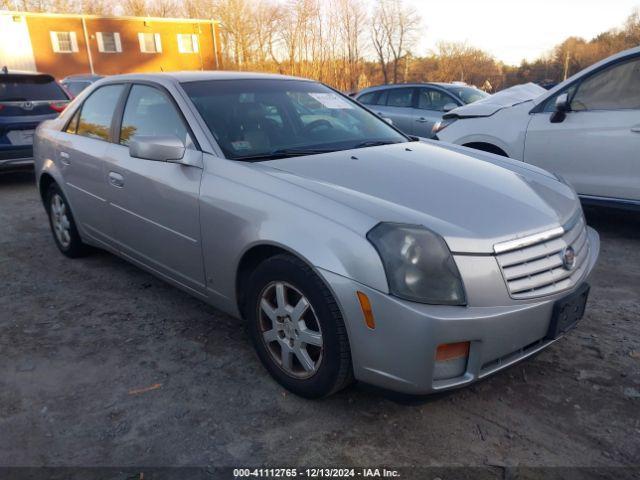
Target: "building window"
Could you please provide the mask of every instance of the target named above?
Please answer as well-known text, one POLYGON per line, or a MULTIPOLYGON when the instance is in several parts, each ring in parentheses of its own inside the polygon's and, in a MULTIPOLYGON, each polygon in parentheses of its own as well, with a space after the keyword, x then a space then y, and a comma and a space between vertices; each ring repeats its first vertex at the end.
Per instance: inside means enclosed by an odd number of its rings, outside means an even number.
POLYGON ((50 32, 51 39, 53 51, 56 53, 73 53, 78 52, 77 36, 75 32, 50 32))
POLYGON ((198 53, 198 36, 194 34, 178 34, 177 37, 178 45, 178 49, 180 53, 198 53))
POLYGON ((120 37, 119 32, 97 32, 96 35, 98 46, 99 52, 106 53, 118 53, 122 52, 120 37))
POLYGON ((140 51, 144 53, 162 53, 160 34, 148 33, 138 33, 139 42, 140 46, 140 51))

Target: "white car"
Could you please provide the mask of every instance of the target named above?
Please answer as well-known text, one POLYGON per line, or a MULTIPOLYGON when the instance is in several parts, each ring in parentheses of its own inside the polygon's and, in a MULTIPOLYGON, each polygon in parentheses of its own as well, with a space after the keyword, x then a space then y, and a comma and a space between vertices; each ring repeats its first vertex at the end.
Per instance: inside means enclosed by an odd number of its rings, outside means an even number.
POLYGON ((547 92, 536 85, 528 84, 510 88, 478 102, 452 110, 433 128, 439 140, 478 149, 523 161, 553 172, 570 183, 585 202, 640 208, 640 46, 614 55, 580 72, 547 92))

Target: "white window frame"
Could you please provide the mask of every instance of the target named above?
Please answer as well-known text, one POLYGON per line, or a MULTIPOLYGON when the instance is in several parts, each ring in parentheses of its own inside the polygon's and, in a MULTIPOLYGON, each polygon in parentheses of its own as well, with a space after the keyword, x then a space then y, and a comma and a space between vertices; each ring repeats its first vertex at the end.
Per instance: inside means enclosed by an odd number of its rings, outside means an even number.
POLYGON ((195 54, 199 52, 199 39, 197 34, 182 34, 178 33, 177 36, 177 40, 179 53, 188 54, 195 54), (185 37, 188 38, 190 37, 190 40, 192 48, 191 50, 185 49, 185 37))
POLYGON ((138 35, 140 50, 143 53, 147 53, 151 54, 162 53, 161 37, 159 33, 144 32, 140 32, 138 35), (150 34, 154 36, 154 42, 156 51, 146 51, 145 35, 149 35, 150 34))
POLYGON ((98 46, 98 51, 102 53, 122 53, 122 48, 120 36, 119 32, 96 32, 96 38, 98 46), (114 38, 115 50, 106 50, 104 43, 104 35, 109 35, 110 33, 114 38))
POLYGON ((52 47, 54 53, 60 53, 64 54, 71 53, 75 53, 79 52, 76 32, 70 31, 72 32, 50 31, 50 35, 52 47), (71 50, 61 50, 59 41, 58 36, 59 33, 65 33, 69 34, 71 46, 71 50))

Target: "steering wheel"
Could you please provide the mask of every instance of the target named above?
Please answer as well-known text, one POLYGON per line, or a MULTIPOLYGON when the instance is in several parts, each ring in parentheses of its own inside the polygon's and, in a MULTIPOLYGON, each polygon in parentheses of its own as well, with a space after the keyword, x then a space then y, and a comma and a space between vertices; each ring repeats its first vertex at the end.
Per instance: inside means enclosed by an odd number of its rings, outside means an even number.
POLYGON ((322 127, 326 127, 332 129, 334 128, 332 124, 327 120, 323 119, 318 119, 311 122, 302 128, 302 133, 308 133, 318 128, 322 127))

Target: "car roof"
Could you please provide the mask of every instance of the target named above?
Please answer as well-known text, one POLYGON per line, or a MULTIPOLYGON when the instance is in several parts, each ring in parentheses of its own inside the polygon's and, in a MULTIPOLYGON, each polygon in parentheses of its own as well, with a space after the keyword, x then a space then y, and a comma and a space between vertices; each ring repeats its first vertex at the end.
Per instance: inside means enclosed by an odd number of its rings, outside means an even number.
POLYGON ((15 79, 35 78, 39 77, 45 79, 48 81, 55 81, 55 79, 52 75, 44 73, 29 71, 15 70, 11 70, 5 71, 0 69, 0 80, 5 79, 10 79, 17 80, 15 79))
POLYGON ((76 75, 70 75, 66 77, 61 82, 70 81, 94 80, 98 80, 104 78, 105 77, 101 75, 91 74, 78 74, 76 75))
POLYGON ((438 82, 415 82, 411 83, 386 84, 368 87, 358 92, 358 96, 364 93, 371 92, 383 89, 392 88, 412 87, 429 86, 434 86, 442 88, 448 90, 452 88, 461 87, 466 87, 475 88, 468 85, 463 85, 454 83, 438 82))
POLYGON ((147 81, 168 80, 181 83, 211 80, 238 80, 257 79, 288 80, 315 81, 309 79, 291 76, 275 74, 248 72, 224 71, 181 71, 179 72, 147 73, 128 74, 109 76, 109 80, 134 80, 147 81))

